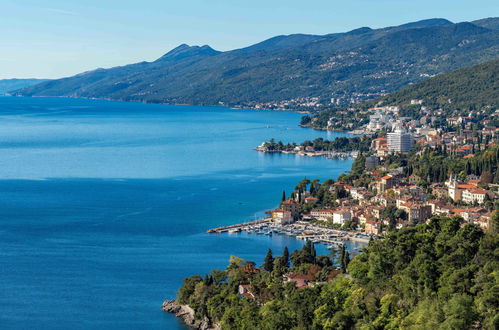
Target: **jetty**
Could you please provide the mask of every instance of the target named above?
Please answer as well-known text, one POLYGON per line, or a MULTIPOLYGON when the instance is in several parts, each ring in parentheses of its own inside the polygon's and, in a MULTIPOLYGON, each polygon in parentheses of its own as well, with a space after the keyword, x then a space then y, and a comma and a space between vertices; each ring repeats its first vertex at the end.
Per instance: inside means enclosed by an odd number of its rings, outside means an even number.
POLYGON ((271 222, 271 218, 264 218, 266 219, 261 219, 242 223, 225 226, 217 227, 218 228, 209 229, 205 232, 210 233, 220 233, 232 231, 240 231, 248 227, 261 225, 270 223, 271 222))

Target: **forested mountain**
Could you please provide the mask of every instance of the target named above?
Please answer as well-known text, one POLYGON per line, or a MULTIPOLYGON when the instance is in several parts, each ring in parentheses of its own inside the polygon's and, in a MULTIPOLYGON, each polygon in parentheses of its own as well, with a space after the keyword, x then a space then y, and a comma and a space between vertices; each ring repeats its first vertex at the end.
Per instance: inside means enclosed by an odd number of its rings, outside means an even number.
POLYGON ((16 95, 33 96, 59 96, 90 97, 149 102, 213 105, 222 104, 229 105, 252 106, 258 103, 284 102, 301 98, 319 97, 322 104, 326 105, 332 97, 343 103, 371 98, 390 92, 440 73, 450 71, 499 57, 499 31, 494 28, 499 19, 493 18, 479 21, 478 25, 468 22, 454 24, 444 19, 433 19, 379 29, 361 28, 348 32, 320 36, 299 34, 275 37, 250 47, 219 53, 208 46, 198 47, 180 46, 153 62, 144 62, 108 69, 98 69, 67 78, 47 82, 18 91, 16 95))
POLYGON ((9 92, 30 86, 32 86, 42 82, 46 81, 46 79, 0 79, 0 95, 4 95, 9 92))
MULTIPOLYGON (((367 109, 379 105, 396 105, 402 107, 402 112, 409 112, 413 109, 419 109, 421 105, 410 105, 411 100, 418 99, 423 100, 423 105, 433 109, 441 109, 447 114, 457 113, 465 115, 474 110, 482 110, 483 117, 489 119, 492 114, 499 106, 499 59, 491 61, 439 75, 379 98, 361 103, 352 108, 357 115, 364 114, 365 120, 369 113, 367 109)), ((321 111, 309 125, 318 128, 326 128, 329 118, 337 116, 346 109, 332 109, 321 111)))

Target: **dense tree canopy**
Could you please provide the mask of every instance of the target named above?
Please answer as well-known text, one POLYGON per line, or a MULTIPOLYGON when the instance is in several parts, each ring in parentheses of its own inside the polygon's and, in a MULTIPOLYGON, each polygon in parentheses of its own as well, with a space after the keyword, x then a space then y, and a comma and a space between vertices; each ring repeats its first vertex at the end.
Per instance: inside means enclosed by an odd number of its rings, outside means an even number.
MULTIPOLYGON (((499 216, 496 212, 490 231, 486 234, 477 226, 470 224, 462 225, 462 218, 433 217, 428 224, 422 224, 391 233, 383 240, 372 241, 366 249, 351 260, 337 260, 348 274, 340 275, 334 271, 330 259, 325 256, 315 256, 315 251, 310 244, 292 254, 293 264, 289 270, 282 257, 276 257, 272 270, 253 273, 247 270, 255 265, 234 257, 226 271, 214 271, 206 277, 195 276, 185 279, 178 295, 178 302, 191 305, 199 318, 206 318, 226 329, 469 329, 474 328, 493 329, 499 327, 499 280, 498 239, 497 226, 499 216), (289 271, 314 273, 315 280, 330 280, 325 284, 321 284, 298 290, 293 283, 284 283, 282 274, 289 271), (249 283, 254 299, 242 297, 238 294, 238 285, 242 283, 249 283), (335 276, 323 277, 324 270, 335 276)), ((341 253, 338 259, 345 258, 345 253, 341 253)))

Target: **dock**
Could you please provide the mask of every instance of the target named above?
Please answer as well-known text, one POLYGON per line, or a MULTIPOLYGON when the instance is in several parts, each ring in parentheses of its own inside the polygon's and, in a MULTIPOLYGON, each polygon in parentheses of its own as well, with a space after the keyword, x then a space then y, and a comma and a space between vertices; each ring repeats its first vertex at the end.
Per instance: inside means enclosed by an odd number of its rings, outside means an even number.
POLYGON ((219 227, 207 230, 206 233, 219 233, 228 232, 234 230, 242 230, 246 227, 258 225, 267 224, 271 222, 271 218, 264 218, 266 219, 261 219, 242 223, 219 227))

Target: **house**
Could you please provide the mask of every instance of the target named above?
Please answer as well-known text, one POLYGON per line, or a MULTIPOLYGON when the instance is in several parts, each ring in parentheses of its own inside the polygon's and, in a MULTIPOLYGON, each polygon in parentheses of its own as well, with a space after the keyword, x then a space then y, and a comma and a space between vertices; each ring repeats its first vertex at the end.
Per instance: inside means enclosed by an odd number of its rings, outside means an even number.
POLYGON ((412 199, 414 198, 406 196, 402 196, 396 199, 396 206, 397 208, 401 208, 401 206, 414 200, 412 199))
MULTIPOLYGON (((478 187, 474 184, 459 184, 457 180, 452 174, 449 179, 445 184, 448 188, 448 194, 451 199, 457 202, 461 200, 462 198, 462 194, 464 190, 473 190, 477 188, 478 187)), ((467 199, 473 199, 473 196, 468 195, 467 199)))
POLYGON ((313 204, 317 202, 318 200, 318 198, 314 197, 309 197, 305 198, 305 204, 313 204))
POLYGON ((333 212, 333 216, 332 221, 333 219, 333 224, 338 224, 342 225, 347 221, 351 220, 352 218, 351 212, 348 210, 344 209, 340 209, 333 212))
POLYGON ((473 208, 459 209, 454 209, 453 212, 454 213, 461 216, 466 222, 473 222, 482 216, 488 213, 486 209, 478 207, 473 208))
POLYGON ((490 227, 490 222, 492 217, 492 213, 490 211, 489 213, 481 215, 481 216, 474 220, 473 219, 473 223, 477 224, 483 231, 488 231, 490 227))
POLYGON ((435 197, 440 198, 444 198, 448 196, 448 189, 447 189, 443 187, 436 186, 432 188, 432 193, 435 197))
POLYGON ((379 181, 377 182, 376 187, 377 191, 379 192, 383 192, 393 187, 394 185, 394 180, 392 176, 388 175, 381 177, 379 181))
POLYGON ((260 273, 263 269, 256 267, 255 267, 254 263, 249 262, 242 269, 244 273, 252 275, 260 273))
POLYGON ((251 291, 251 285, 247 284, 240 284, 238 287, 238 291, 239 295, 250 299, 255 299, 255 297, 253 293, 251 291))
POLYGON ((427 205, 431 207, 431 213, 433 214, 437 214, 437 210, 441 207, 445 206, 446 203, 444 201, 440 200, 430 200, 432 201, 427 201, 426 204, 427 205))
POLYGON ((377 138, 372 141, 371 144, 371 149, 376 150, 376 151, 386 147, 387 149, 387 143, 388 145, 387 138, 381 137, 382 138, 377 138))
POLYGON ((417 223, 423 223, 432 216, 432 206, 428 205, 419 204, 411 202, 408 202, 400 205, 399 209, 403 210, 407 213, 408 217, 407 221, 414 224, 417 223))
POLYGON ((366 188, 362 187, 355 187, 350 189, 350 194, 353 199, 363 199, 364 197, 366 192, 367 192, 366 188))
POLYGON ((438 215, 442 215, 447 216, 451 215, 453 207, 449 205, 444 205, 446 206, 437 206, 435 210, 434 214, 438 215))
POLYGON ((375 219, 372 214, 368 213, 361 213, 363 214, 359 214, 357 218, 360 225, 364 225, 368 222, 366 221, 374 221, 375 219))
POLYGON ((296 287, 299 289, 303 288, 308 287, 309 283, 314 279, 312 275, 307 274, 295 273, 291 272, 289 273, 284 275, 284 281, 285 283, 294 282, 296 287))
POLYGON ((474 189, 467 189, 462 192, 461 197, 462 195, 462 200, 466 203, 472 204, 474 203, 483 204, 485 198, 489 193, 489 191, 484 189, 476 188, 474 189))
POLYGON ((334 212, 334 210, 330 209, 315 209, 311 211, 311 216, 317 220, 322 221, 332 221, 334 212))
POLYGON ((383 146, 385 147, 379 147, 381 148, 377 149, 376 154, 377 156, 382 158, 388 156, 389 154, 389 150, 387 146, 383 146))
POLYGON ((276 209, 272 211, 272 221, 277 224, 281 225, 288 224, 293 222, 293 218, 291 212, 284 210, 280 209, 276 209))
POLYGON ((300 205, 298 202, 292 199, 288 199, 281 203, 280 209, 290 212, 292 217, 294 221, 298 220, 299 217, 300 205))
POLYGON ((376 235, 380 233, 381 226, 381 222, 377 221, 369 220, 367 220, 365 224, 365 228, 364 230, 366 234, 369 234, 376 235))

